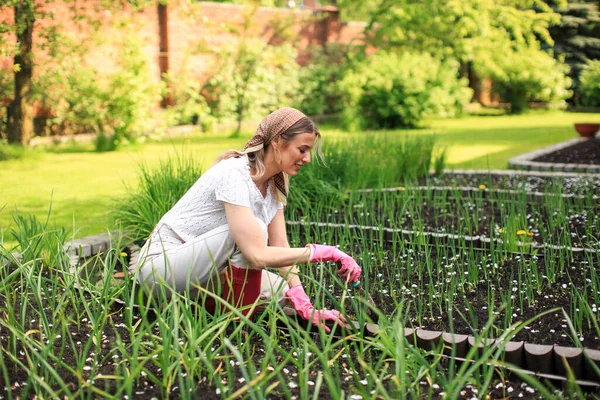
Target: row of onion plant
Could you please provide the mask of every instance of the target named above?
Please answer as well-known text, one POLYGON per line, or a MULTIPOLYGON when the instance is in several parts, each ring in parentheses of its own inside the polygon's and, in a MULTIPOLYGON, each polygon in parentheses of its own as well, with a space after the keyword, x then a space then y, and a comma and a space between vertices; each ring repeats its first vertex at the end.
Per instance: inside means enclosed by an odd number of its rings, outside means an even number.
MULTIPOLYGON (((0 271, 0 376, 5 385, 0 390, 5 398, 43 397, 92 398, 176 397, 183 398, 214 397, 237 398, 364 398, 435 397, 445 394, 456 397, 467 391, 475 395, 497 389, 506 378, 498 367, 503 344, 523 327, 503 332, 496 345, 486 347, 482 353, 472 351, 467 357, 474 362, 457 364, 407 344, 404 328, 432 314, 434 308, 446 313, 453 304, 437 302, 439 296, 455 297, 470 281, 459 281, 453 273, 465 261, 448 251, 439 255, 447 261, 441 266, 424 245, 410 245, 399 240, 390 248, 368 235, 316 228, 310 235, 331 243, 335 234, 341 245, 361 260, 365 270, 362 286, 369 292, 387 294, 387 309, 373 310, 382 332, 373 338, 351 330, 342 335, 335 328, 331 333, 309 326, 286 315, 276 302, 264 304, 252 321, 217 298, 222 308, 211 315, 193 298, 172 293, 155 301, 142 295, 134 279, 114 280, 114 273, 123 271, 127 261, 119 239, 103 254, 77 264, 63 251, 64 231, 48 227, 32 218, 17 222, 20 259, 3 247, 3 265, 0 271), (421 291, 425 286, 432 289, 426 297, 421 291), (414 316, 413 309, 420 309, 420 314, 414 316), (406 281, 409 276, 419 280, 406 281)), ((317 307, 333 307, 359 319, 367 319, 363 311, 368 304, 337 278, 331 265, 301 267, 305 284, 317 307)), ((555 389, 527 375, 521 375, 527 387, 543 396, 556 396, 555 389)), ((482 339, 493 335, 494 314, 473 333, 482 339)), ((290 233, 293 243, 302 241, 308 236, 298 230, 290 233)), ((487 268, 478 268, 473 274, 482 278, 494 276, 487 268)), ((569 390, 580 391, 574 384, 569 390)))

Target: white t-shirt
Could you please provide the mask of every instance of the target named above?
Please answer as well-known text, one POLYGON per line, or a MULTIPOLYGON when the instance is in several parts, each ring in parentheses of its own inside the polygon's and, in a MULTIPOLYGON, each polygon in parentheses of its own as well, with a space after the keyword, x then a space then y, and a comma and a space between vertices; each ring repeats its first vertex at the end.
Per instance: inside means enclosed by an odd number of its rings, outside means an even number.
POLYGON ((206 171, 184 195, 162 218, 156 227, 164 224, 169 227, 186 242, 227 223, 223 202, 250 208, 256 217, 268 226, 276 214, 278 209, 283 208, 283 204, 272 195, 272 181, 269 181, 266 197, 262 196, 261 192, 251 178, 247 156, 236 158, 231 158, 221 161, 206 171))

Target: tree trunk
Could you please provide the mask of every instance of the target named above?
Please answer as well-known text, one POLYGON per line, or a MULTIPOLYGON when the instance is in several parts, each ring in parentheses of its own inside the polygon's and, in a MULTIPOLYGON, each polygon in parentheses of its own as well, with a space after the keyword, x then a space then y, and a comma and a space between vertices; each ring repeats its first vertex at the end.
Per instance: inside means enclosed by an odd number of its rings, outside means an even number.
POLYGON ((231 136, 236 138, 240 136, 244 110, 244 101, 245 93, 243 92, 239 92, 237 100, 236 113, 237 125, 236 129, 231 136))
POLYGON ((32 0, 19 0, 15 6, 15 21, 17 40, 19 44, 19 48, 17 53, 14 58, 15 72, 15 93, 13 102, 8 106, 8 119, 7 134, 8 142, 23 145, 28 145, 29 139, 33 136, 34 126, 34 115, 32 93, 33 59, 32 51, 33 35, 33 28, 35 20, 34 10, 36 3, 32 0))

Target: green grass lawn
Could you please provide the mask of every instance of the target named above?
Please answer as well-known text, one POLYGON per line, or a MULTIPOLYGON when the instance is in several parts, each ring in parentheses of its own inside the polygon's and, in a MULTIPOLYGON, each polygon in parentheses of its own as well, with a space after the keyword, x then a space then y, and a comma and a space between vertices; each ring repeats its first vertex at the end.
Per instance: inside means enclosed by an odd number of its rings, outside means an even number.
MULTIPOLYGON (((0 221, 0 232, 8 243, 12 242, 9 233, 14 213, 18 210, 21 214, 32 213, 41 218, 45 217, 52 202, 52 221, 73 231, 74 238, 107 231, 115 228, 111 214, 112 206, 117 198, 125 193, 126 185, 135 186, 140 162, 152 167, 170 154, 183 151, 196 155, 205 169, 209 167, 217 154, 229 148, 241 148, 251 133, 247 133, 238 139, 230 139, 224 134, 198 134, 127 148, 113 153, 77 152, 36 152, 21 159, 0 162, 0 221)), ((456 119, 431 121, 430 128, 415 130, 399 130, 397 134, 437 134, 439 145, 446 148, 448 153, 447 167, 451 169, 505 169, 510 157, 542 147, 576 137, 573 122, 600 122, 600 114, 581 114, 557 112, 536 112, 519 116, 473 116, 456 119)), ((325 125, 321 129, 324 137, 357 135, 336 130, 333 125, 325 125)))
POLYGON ((506 169, 508 165, 508 159, 514 156, 577 137, 573 123, 586 121, 600 122, 600 114, 590 114, 555 112, 537 112, 526 115, 494 117, 473 117, 451 120, 438 120, 433 123, 432 127, 439 137, 439 144, 448 148, 448 168, 455 169, 461 168, 476 169, 496 169, 506 169))
POLYGON ((111 212, 115 200, 124 195, 128 185, 136 186, 140 163, 150 166, 158 165, 159 161, 176 153, 187 152, 196 155, 205 169, 209 167, 216 156, 225 149, 242 147, 247 138, 229 139, 224 136, 212 135, 197 135, 186 138, 181 137, 124 149, 116 152, 98 153, 92 151, 75 153, 34 152, 33 156, 27 156, 23 159, 0 162, 0 209, 0 226, 5 242, 11 242, 9 231, 13 223, 13 215, 17 211, 21 214, 32 213, 44 219, 51 204, 53 221, 60 226, 64 226, 74 233, 75 238, 108 231, 114 228, 111 212))

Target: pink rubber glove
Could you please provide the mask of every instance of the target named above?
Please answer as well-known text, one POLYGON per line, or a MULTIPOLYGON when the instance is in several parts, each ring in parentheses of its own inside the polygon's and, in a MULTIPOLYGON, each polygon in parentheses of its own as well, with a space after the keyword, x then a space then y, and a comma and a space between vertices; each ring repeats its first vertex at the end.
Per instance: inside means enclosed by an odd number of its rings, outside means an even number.
POLYGON ((337 272, 345 279, 349 279, 350 282, 357 282, 361 275, 362 270, 352 257, 343 252, 334 246, 321 245, 317 244, 306 244, 311 250, 310 262, 313 263, 319 261, 331 261, 341 264, 341 268, 337 272))
POLYGON ((304 290, 301 284, 287 290, 286 294, 295 310, 303 319, 311 321, 314 326, 323 327, 328 334, 331 330, 323 323, 326 321, 334 321, 343 327, 346 320, 337 310, 315 310, 304 290))

